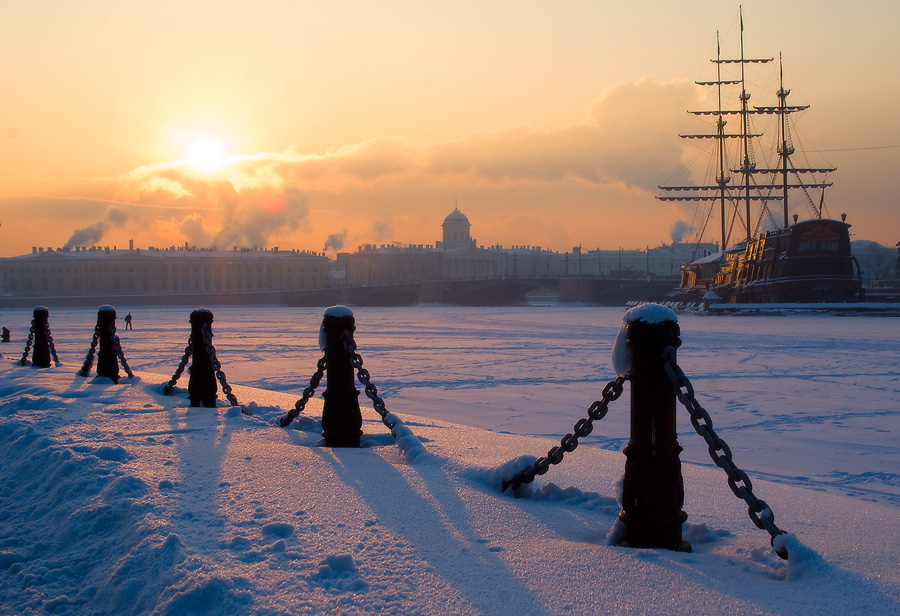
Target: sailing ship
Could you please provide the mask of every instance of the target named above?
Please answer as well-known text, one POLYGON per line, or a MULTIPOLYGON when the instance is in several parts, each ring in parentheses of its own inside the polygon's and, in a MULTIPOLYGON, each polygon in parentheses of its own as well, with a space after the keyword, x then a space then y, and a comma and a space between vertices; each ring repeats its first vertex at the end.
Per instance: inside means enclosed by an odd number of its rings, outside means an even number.
MULTIPOLYGON (((662 201, 694 201, 708 207, 699 209, 703 221, 709 221, 717 208, 720 225, 720 251, 682 265, 680 286, 675 294, 680 301, 703 300, 713 303, 765 303, 852 302, 862 300, 860 267, 851 254, 849 227, 844 213, 839 220, 823 217, 825 189, 833 185, 825 179, 836 168, 795 165, 791 115, 807 110, 809 105, 788 105, 789 90, 785 88, 782 60, 779 54, 777 102, 774 106, 751 106, 746 77, 747 66, 773 63, 775 58, 747 58, 744 53, 743 22, 741 14, 740 57, 723 58, 717 33, 716 79, 696 82, 700 86, 713 88, 718 102, 714 109, 688 112, 711 119, 714 128, 707 133, 678 135, 683 138, 710 140, 712 160, 710 178, 699 184, 660 186, 662 201), (774 151, 778 164, 757 163, 757 158, 765 160, 766 150, 761 147, 763 134, 754 132, 757 116, 774 116, 774 151), (789 210, 807 204, 812 216, 803 220, 789 210), (737 101, 729 106, 723 97, 730 90, 737 94, 737 101), (731 235, 742 225, 743 237, 736 241, 731 235), (737 120, 734 130, 726 127, 732 118, 737 120), (820 191, 817 203, 813 191, 820 191), (799 193, 799 202, 790 200, 799 193)), ((698 238, 706 230, 703 222, 698 238)))

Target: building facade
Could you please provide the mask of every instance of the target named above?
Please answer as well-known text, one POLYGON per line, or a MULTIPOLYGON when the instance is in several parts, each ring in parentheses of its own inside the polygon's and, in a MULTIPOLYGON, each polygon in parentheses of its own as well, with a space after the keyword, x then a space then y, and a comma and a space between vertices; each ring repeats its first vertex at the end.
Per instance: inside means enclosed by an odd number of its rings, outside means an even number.
POLYGON ((489 247, 478 246, 476 240, 471 237, 471 224, 463 213, 455 208, 442 223, 442 240, 432 245, 364 245, 357 252, 345 255, 346 283, 351 286, 410 283, 431 280, 459 280, 588 277, 636 280, 651 277, 677 280, 680 275, 680 267, 684 263, 718 250, 715 244, 690 244, 678 243, 642 250, 586 250, 575 246, 571 252, 561 253, 535 246, 489 247))
POLYGON ((42 297, 47 296, 171 295, 189 293, 214 293, 252 291, 284 291, 321 288, 330 285, 329 259, 321 254, 291 250, 240 250, 226 251, 199 249, 187 246, 182 248, 121 250, 98 247, 81 247, 67 251, 35 248, 27 255, 0 260, 0 285, 5 295, 42 297))

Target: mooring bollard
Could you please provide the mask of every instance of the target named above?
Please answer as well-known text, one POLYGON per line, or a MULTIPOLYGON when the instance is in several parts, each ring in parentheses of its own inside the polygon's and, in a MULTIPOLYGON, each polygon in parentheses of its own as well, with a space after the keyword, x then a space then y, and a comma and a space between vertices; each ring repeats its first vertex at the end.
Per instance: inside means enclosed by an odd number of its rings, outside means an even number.
POLYGON ((646 305, 630 311, 626 316, 626 341, 630 364, 627 377, 631 384, 631 432, 629 442, 625 448, 626 463, 622 492, 622 510, 619 517, 625 533, 617 545, 641 548, 662 548, 679 551, 691 551, 691 545, 682 539, 682 524, 688 517, 683 510, 684 490, 679 455, 682 449, 678 443, 676 429, 676 393, 665 370, 664 350, 668 347, 675 349, 681 344, 679 327, 673 311, 658 305, 646 305))
POLYGON ((116 309, 110 305, 103 305, 98 310, 98 316, 93 337, 83 365, 78 374, 83 377, 89 376, 95 353, 97 354, 97 376, 109 378, 115 383, 119 383, 119 360, 129 379, 135 378, 128 365, 121 347, 120 341, 116 333, 116 309))
POLYGON ((362 433, 362 417, 358 399, 359 391, 355 388, 353 367, 350 354, 345 347, 345 332, 351 336, 355 329, 355 321, 352 311, 344 306, 334 306, 324 312, 320 340, 320 345, 324 351, 327 376, 326 390, 323 394, 322 434, 327 446, 336 447, 359 447, 362 433))
POLYGON ((33 312, 33 319, 20 364, 25 366, 30 349, 32 353, 32 366, 38 368, 46 368, 51 366, 51 354, 54 361, 59 364, 49 327, 49 309, 43 306, 36 306, 33 312))
POLYGON ((114 383, 118 383, 119 373, 118 356, 115 349, 115 342, 116 328, 115 323, 117 314, 115 308, 110 305, 103 305, 98 309, 97 330, 99 334, 99 348, 97 354, 97 377, 106 377, 111 379, 114 383))
POLYGON ((214 319, 213 314, 209 309, 201 308, 191 312, 190 318, 191 330, 191 350, 192 362, 189 373, 188 393, 191 407, 216 407, 217 393, 216 375, 210 354, 205 341, 204 326, 210 329, 211 335, 211 325, 214 319))
MULTIPOLYGON (((212 331, 213 313, 204 307, 193 311, 190 316, 191 332, 184 354, 174 374, 162 390, 165 395, 171 395, 179 378, 184 371, 189 360, 193 357, 188 386, 190 406, 195 407, 201 406, 213 408, 217 406, 217 378, 222 386, 222 390, 231 406, 240 406, 221 368, 212 340, 212 331)), ((245 412, 242 406, 241 411, 245 412)))

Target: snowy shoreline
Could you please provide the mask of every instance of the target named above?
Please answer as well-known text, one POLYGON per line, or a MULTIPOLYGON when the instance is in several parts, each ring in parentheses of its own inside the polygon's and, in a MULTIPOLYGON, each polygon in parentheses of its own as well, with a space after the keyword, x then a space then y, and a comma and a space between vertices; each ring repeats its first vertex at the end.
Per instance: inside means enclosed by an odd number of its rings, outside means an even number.
POLYGON ((538 482, 531 497, 518 499, 498 491, 495 468, 524 454, 542 455, 554 441, 485 431, 413 416, 403 419, 432 455, 424 462, 408 464, 371 408, 366 408, 362 449, 321 448, 320 400, 314 399, 291 429, 277 428, 275 422, 296 396, 235 385, 235 393, 253 415, 223 405, 216 409, 189 408, 183 388, 170 398, 159 393, 166 376, 141 372, 135 382, 75 377, 67 367, 38 370, 6 363, 0 370, 0 445, 2 452, 3 529, 0 533, 0 614, 318 614, 333 611, 358 614, 669 614, 696 613, 769 614, 897 613, 900 608, 900 575, 895 567, 900 550, 891 538, 900 520, 900 509, 754 478, 755 491, 772 506, 782 527, 796 534, 793 560, 784 563, 771 552, 768 535, 752 526, 743 503, 730 494, 721 471, 684 463, 687 521, 684 535, 694 546, 693 554, 611 547, 604 539, 620 511, 614 495, 625 456, 589 446, 580 447, 538 482))

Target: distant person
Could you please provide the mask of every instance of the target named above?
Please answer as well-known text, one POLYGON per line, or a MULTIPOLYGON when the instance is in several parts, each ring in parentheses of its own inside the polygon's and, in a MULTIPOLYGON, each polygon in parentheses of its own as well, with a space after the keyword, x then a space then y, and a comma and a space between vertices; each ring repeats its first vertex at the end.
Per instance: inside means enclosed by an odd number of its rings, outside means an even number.
POLYGON ((132 322, 133 318, 130 312, 125 316, 125 325, 126 325, 125 329, 128 330, 132 329, 133 330, 132 322))
POLYGON ((3 328, 2 326, 2 337, 0 337, 0 341, 5 342, 10 342, 10 330, 4 326, 3 328))

